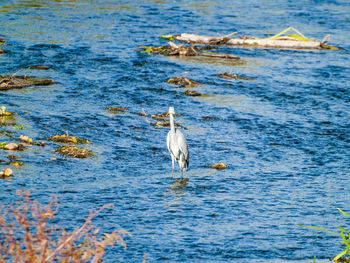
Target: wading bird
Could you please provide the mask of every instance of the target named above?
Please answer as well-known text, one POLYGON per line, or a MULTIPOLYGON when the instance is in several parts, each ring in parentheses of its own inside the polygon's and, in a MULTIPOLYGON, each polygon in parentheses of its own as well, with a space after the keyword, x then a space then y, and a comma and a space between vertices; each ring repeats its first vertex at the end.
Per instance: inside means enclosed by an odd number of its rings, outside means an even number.
POLYGON ((181 175, 183 178, 183 169, 188 170, 189 162, 189 157, 187 144, 186 140, 184 136, 179 129, 175 129, 174 120, 174 118, 175 112, 173 107, 169 107, 170 123, 170 131, 168 132, 167 139, 167 147, 172 159, 172 172, 174 172, 174 161, 176 161, 179 165, 181 171, 181 175))

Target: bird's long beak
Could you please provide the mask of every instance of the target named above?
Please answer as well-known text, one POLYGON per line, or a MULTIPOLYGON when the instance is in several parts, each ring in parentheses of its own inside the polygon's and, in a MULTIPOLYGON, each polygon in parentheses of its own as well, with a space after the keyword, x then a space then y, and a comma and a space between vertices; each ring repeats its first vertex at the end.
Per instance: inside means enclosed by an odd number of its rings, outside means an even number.
POLYGON ((168 112, 164 115, 167 117, 171 114, 168 112))

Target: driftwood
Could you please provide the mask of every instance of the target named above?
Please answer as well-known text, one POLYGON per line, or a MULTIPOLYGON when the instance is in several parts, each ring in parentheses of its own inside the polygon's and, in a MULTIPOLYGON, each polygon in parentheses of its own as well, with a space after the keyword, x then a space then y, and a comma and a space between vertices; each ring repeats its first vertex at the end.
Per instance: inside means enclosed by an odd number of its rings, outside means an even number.
POLYGON ((329 44, 325 41, 329 40, 329 34, 320 42, 306 37, 296 29, 290 27, 277 34, 268 38, 264 38, 248 37, 244 36, 239 38, 231 38, 231 36, 236 34, 236 32, 220 37, 205 36, 193 34, 184 33, 177 35, 172 36, 172 39, 190 44, 215 45, 240 46, 267 48, 279 48, 302 49, 339 49, 328 45, 329 44), (284 36, 282 35, 291 30, 293 30, 297 35, 284 36))

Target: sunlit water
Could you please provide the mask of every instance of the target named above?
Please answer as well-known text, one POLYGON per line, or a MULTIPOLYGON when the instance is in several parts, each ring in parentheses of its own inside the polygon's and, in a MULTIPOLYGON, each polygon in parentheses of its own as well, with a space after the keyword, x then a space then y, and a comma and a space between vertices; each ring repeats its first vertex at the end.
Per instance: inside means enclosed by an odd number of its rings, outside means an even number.
MULTIPOLYGON (((17 113, 17 123, 24 126, 23 130, 5 129, 32 137, 36 140, 45 140, 53 135, 66 133, 89 139, 94 156, 85 160, 63 158, 54 152, 57 144, 47 141, 45 148, 31 147, 18 155, 25 166, 13 169, 15 176, 10 180, 0 180, 1 204, 14 204, 16 189, 29 189, 33 197, 44 203, 56 193, 60 204, 59 223, 69 229, 82 223, 89 211, 110 202, 116 205, 95 217, 94 224, 103 227, 104 232, 122 228, 132 233, 133 237, 126 240, 128 247, 126 251, 119 247, 108 250, 106 261, 140 262, 146 252, 149 262, 252 262, 311 261, 315 255, 318 259, 329 259, 342 249, 337 237, 302 228, 295 224, 312 225, 332 229, 339 225, 350 225, 335 207, 350 211, 350 136, 349 43, 350 5, 348 1, 215 1, 121 1, 48 1, 3 1, 0 6, 0 34, 9 40, 2 48, 9 53, 0 55, 1 74, 17 74, 52 78, 57 84, 46 87, 34 87, 0 93, 0 104, 17 113), (162 34, 195 33, 210 35, 226 34, 236 31, 242 34, 264 37, 278 32, 291 25, 308 36, 319 40, 330 33, 332 43, 346 49, 335 51, 302 51, 263 49, 219 48, 218 52, 241 56, 240 62, 204 58, 173 58, 137 53, 138 45, 163 45, 167 42, 159 38, 162 34), (168 129, 151 127, 144 118, 134 114, 144 109, 148 114, 165 113, 171 104, 182 116, 175 119, 188 129, 183 130, 189 144, 190 158, 189 182, 184 186, 177 186, 175 180, 180 174, 171 175, 171 161, 164 142, 168 129), (187 97, 182 94, 184 90, 165 83, 167 78, 183 76, 205 83, 195 90, 208 95, 203 97, 187 97), (250 81, 230 81, 218 78, 217 74, 225 72, 252 77, 250 81), (109 106, 128 107, 127 113, 116 115, 104 110, 109 106), (216 171, 206 167, 220 161, 229 166, 225 171, 216 171), (53 70, 43 71, 25 69, 33 65, 51 65, 53 70), (214 119, 202 121, 208 116, 214 119)), ((0 159, 6 159, 9 152, 1 151, 0 159)), ((11 140, 3 135, 2 142, 11 140)))

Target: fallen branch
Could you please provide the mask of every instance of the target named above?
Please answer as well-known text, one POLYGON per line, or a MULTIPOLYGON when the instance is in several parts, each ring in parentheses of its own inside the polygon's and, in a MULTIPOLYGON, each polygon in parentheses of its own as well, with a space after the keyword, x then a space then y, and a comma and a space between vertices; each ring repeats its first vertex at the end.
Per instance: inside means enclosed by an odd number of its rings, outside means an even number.
POLYGON ((328 34, 321 42, 305 37, 301 32, 297 30, 292 27, 290 27, 271 37, 267 38, 248 37, 244 36, 240 38, 229 38, 236 33, 232 33, 222 37, 205 36, 193 34, 183 33, 179 35, 168 36, 175 40, 189 44, 206 45, 218 45, 237 46, 241 46, 267 48, 280 48, 303 49, 340 49, 336 47, 329 46, 326 40, 330 40, 328 34), (292 30, 297 34, 286 36, 282 35, 289 31, 292 30))

